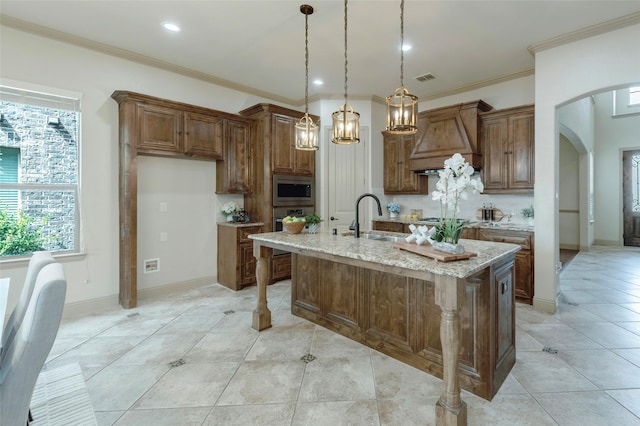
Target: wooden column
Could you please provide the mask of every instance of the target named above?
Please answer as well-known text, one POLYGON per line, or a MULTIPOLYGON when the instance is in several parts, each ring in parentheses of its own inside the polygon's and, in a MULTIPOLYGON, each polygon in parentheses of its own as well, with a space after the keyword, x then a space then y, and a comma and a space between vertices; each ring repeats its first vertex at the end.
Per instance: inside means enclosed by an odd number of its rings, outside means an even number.
POLYGON ((459 381, 457 372, 460 348, 460 318, 459 314, 465 299, 465 279, 448 276, 435 275, 435 302, 441 309, 441 316, 440 337, 442 346, 443 364, 443 390, 440 398, 436 405, 436 426, 460 426, 467 425, 467 410, 466 403, 462 401, 459 381))
POLYGON ((119 303, 123 308, 128 309, 137 307, 137 200, 138 186, 137 151, 136 146, 137 130, 135 125, 136 119, 136 102, 126 102, 126 97, 115 91, 113 96, 119 103, 119 199, 119 266, 120 270, 119 303))
POLYGON ((254 241, 253 251, 257 261, 256 266, 256 274, 258 293, 258 300, 256 309, 253 311, 252 328, 258 331, 271 327, 271 312, 268 308, 267 303, 267 287, 269 279, 269 271, 268 262, 271 251, 267 247, 263 247, 259 241, 254 241))

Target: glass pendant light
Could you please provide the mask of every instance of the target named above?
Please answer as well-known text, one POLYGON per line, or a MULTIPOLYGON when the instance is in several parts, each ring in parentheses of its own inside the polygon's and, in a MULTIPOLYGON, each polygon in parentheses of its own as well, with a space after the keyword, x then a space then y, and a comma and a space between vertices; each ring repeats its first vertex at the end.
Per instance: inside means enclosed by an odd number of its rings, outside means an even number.
POLYGON ((400 47, 401 55, 400 80, 401 86, 395 90, 393 94, 386 98, 387 106, 387 124, 386 129, 389 133, 398 134, 414 134, 417 130, 417 107, 418 97, 409 93, 409 91, 404 87, 403 78, 403 46, 404 42, 403 38, 404 26, 404 0, 401 0, 401 11, 400 16, 401 26, 401 43, 400 47))
POLYGON ((344 20, 345 61, 344 103, 339 110, 332 114, 332 120, 333 124, 332 131, 332 142, 338 144, 352 144, 359 143, 359 122, 360 114, 354 111, 347 101, 347 40, 347 28, 348 23, 347 18, 347 6, 348 0, 344 1, 344 11, 345 15, 344 20))
POLYGON ((304 4, 300 6, 300 10, 305 16, 305 114, 295 126, 296 130, 295 148, 299 150, 308 150, 310 151, 318 149, 318 134, 319 132, 318 125, 314 123, 308 112, 308 60, 309 56, 308 49, 308 15, 313 14, 313 7, 309 5, 304 4))

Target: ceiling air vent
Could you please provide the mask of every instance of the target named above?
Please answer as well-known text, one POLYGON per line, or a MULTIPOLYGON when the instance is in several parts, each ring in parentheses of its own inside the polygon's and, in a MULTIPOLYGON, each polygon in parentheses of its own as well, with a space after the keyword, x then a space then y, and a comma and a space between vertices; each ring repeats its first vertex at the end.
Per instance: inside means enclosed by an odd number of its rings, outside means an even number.
POLYGON ((421 82, 425 82, 426 81, 435 79, 435 76, 431 73, 425 73, 425 74, 415 77, 415 79, 421 82))

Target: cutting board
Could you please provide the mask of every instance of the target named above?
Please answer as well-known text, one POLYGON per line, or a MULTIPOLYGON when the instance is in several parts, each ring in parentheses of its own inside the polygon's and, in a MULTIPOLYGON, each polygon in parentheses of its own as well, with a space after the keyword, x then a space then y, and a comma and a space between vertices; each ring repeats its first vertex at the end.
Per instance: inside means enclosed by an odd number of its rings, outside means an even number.
POLYGON ((445 262, 467 259, 471 257, 476 257, 478 253, 472 252, 467 252, 459 254, 451 254, 437 250, 430 245, 418 245, 413 243, 397 242, 393 244, 397 248, 435 259, 438 261, 445 262))

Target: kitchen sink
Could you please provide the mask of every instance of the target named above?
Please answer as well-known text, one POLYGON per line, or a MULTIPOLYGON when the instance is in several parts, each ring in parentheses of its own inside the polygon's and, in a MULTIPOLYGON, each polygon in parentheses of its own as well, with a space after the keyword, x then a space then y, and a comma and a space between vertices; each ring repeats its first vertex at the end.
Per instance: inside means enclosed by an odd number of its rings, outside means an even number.
MULTIPOLYGON (((361 233, 360 238, 364 239, 368 239, 377 241, 394 242, 406 242, 406 236, 398 236, 386 235, 370 233, 361 233)), ((353 233, 346 234, 352 238, 353 238, 353 233)))

